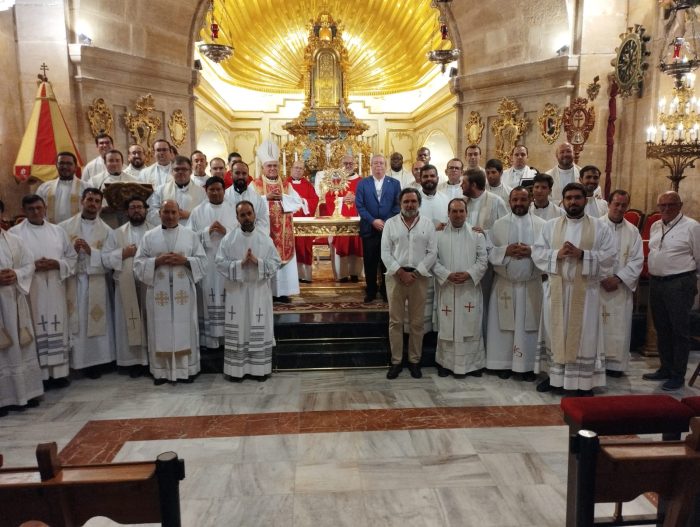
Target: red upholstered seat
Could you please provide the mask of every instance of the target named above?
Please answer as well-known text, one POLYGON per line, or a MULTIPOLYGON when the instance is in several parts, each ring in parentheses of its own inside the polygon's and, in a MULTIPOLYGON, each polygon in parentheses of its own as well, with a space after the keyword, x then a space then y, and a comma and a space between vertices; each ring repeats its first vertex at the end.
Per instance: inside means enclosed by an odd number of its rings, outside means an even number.
POLYGON ((628 396, 610 396, 587 398, 564 398, 561 402, 561 407, 565 415, 565 421, 573 428, 591 430, 600 435, 652 434, 684 433, 689 430, 689 421, 694 414, 689 407, 668 395, 632 395, 628 396))
POLYGON ((661 216, 659 212, 655 212, 648 215, 645 219, 641 234, 642 239, 644 260, 643 267, 641 274, 641 278, 646 279, 649 277, 648 267, 647 262, 649 250, 649 240, 651 227, 656 221, 660 220, 661 216))
POLYGON ((690 409, 696 417, 700 416, 700 396, 694 396, 692 397, 686 397, 681 400, 681 402, 690 408, 690 409))
POLYGON ((628 211, 624 213, 624 218, 628 221, 633 225, 639 229, 641 229, 644 217, 644 213, 640 210, 636 209, 628 209, 628 211))

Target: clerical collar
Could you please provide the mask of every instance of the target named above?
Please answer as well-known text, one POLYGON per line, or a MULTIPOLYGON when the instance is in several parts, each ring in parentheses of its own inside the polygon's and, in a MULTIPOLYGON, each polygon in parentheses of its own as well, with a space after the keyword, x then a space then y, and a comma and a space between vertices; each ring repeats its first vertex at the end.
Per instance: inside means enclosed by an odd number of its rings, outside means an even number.
POLYGON ((175 229, 180 226, 179 225, 179 224, 174 225, 176 226, 170 227, 167 226, 163 224, 161 226, 163 230, 175 229))
POLYGON ((91 219, 92 218, 86 218, 85 216, 81 215, 81 220, 86 221, 92 222, 96 220, 96 217, 91 219))
POLYGON ((616 221, 612 219, 608 216, 608 220, 612 223, 617 225, 622 224, 624 220, 624 216, 618 221, 616 221))
POLYGON ((461 182, 457 181, 459 182, 453 183, 449 182, 449 179, 446 184, 449 186, 456 186, 461 185, 461 182))
POLYGON ((183 189, 189 186, 190 182, 189 180, 187 183, 183 184, 175 183, 178 188, 182 190, 183 189))
POLYGON ((533 203, 533 204, 536 209, 544 209, 549 207, 550 203, 551 202, 547 201, 547 204, 543 206, 539 206, 534 200, 533 203))
POLYGON ((570 221, 578 222, 582 220, 586 215, 587 214, 583 213, 578 217, 571 217, 567 212, 567 220, 572 220, 570 221))
POLYGON ((61 178, 59 177, 58 181, 60 182, 67 183, 71 182, 74 180, 74 176, 69 177, 71 178, 61 178))
POLYGON ((573 165, 569 168, 563 168, 558 165, 557 168, 560 171, 569 172, 574 170, 574 166, 573 165))

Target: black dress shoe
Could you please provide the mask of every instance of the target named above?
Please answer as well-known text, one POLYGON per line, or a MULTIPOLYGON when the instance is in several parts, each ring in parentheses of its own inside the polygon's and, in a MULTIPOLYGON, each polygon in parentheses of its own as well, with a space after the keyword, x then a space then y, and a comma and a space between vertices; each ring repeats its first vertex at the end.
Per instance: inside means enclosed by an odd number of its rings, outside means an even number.
POLYGON ((347 283, 351 280, 347 277, 343 277, 338 280, 339 283, 347 283))
POLYGON ((60 389, 61 388, 65 388, 69 386, 70 384, 70 380, 66 377, 61 377, 63 378, 53 379, 50 381, 51 387, 60 389))
POLYGON ((196 376, 192 375, 194 376, 190 376, 186 379, 178 379, 178 383, 179 382, 186 384, 192 384, 194 381, 196 376))
POLYGON ((578 397, 592 397, 595 395, 594 394, 593 390, 577 390, 577 393, 578 397))
POLYGON ((548 378, 539 383, 536 387, 536 391, 541 393, 545 393, 554 390, 555 386, 554 388, 550 383, 550 379, 548 378))
POLYGON ((87 378, 95 380, 100 378, 102 374, 101 373, 100 366, 99 365, 90 367, 84 369, 84 374, 87 378))
POLYGON ((350 277, 350 281, 353 283, 358 283, 359 281, 359 279, 357 275, 351 275, 350 277))
POLYGON ((142 376, 143 374, 143 367, 140 365, 129 366, 129 377, 132 378, 138 378, 142 376))
POLYGON ((159 386, 167 383, 169 379, 165 378, 156 378, 153 380, 153 384, 157 386, 159 386))
POLYGON ((235 383, 239 383, 243 382, 243 378, 241 377, 235 377, 230 375, 224 374, 224 377, 227 381, 235 383))
POLYGON ((392 379, 396 379, 398 377, 402 370, 402 365, 400 364, 392 364, 389 368, 387 374, 386 373, 386 378, 392 380, 392 379))
POLYGON ((439 377, 448 377, 450 373, 450 370, 439 365, 436 366, 437 369, 437 373, 439 377))
POLYGON ((531 372, 526 372, 522 374, 522 380, 528 382, 532 382, 536 380, 537 376, 534 372, 530 371, 531 372))
POLYGON ((363 302, 366 303, 371 303, 375 300, 376 296, 376 295, 374 296, 366 295, 364 298, 363 302))
POLYGON ((673 377, 664 382, 661 388, 665 391, 675 391, 682 388, 684 385, 684 379, 678 378, 673 377))
POLYGON ((622 371, 613 370, 607 369, 606 371, 606 375, 612 378, 618 378, 622 377, 623 373, 622 371))
POLYGON ((672 378, 671 374, 666 372, 665 370, 660 369, 655 372, 651 373, 643 374, 642 377, 643 380, 649 380, 653 381, 668 380, 672 378))
POLYGON ((26 406, 29 408, 35 408, 39 406, 40 402, 40 401, 39 397, 34 398, 29 400, 28 401, 26 406))
POLYGON ((512 376, 513 372, 512 371, 508 369, 503 369, 505 370, 500 370, 497 375, 501 379, 508 379, 512 376))
POLYGON ((459 380, 464 379, 466 378, 468 374, 459 374, 453 373, 453 375, 454 379, 458 379, 459 380))
POLYGON ((418 364, 408 363, 408 368, 410 372, 411 377, 415 378, 417 379, 422 378, 422 374, 420 366, 418 364))
POLYGON ((1 407, 3 408, 0 408, 0 418, 5 417, 7 416, 9 412, 8 411, 5 407, 1 407))
POLYGON ((478 377, 482 377, 482 375, 483 369, 477 369, 466 373, 467 376, 478 377))
POLYGON ((261 375, 259 376, 252 376, 259 382, 264 382, 268 380, 269 376, 270 375, 261 375))
POLYGON ((291 298, 290 300, 289 296, 284 295, 277 298, 280 303, 284 303, 287 304, 291 303, 291 298))

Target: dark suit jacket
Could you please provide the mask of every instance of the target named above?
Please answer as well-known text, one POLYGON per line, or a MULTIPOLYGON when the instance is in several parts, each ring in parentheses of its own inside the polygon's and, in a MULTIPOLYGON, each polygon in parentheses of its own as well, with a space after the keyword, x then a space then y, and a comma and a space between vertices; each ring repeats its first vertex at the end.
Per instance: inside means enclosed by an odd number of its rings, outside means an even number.
POLYGON ((378 201, 374 184, 374 180, 373 176, 366 177, 360 181, 356 189, 355 204, 361 219, 360 224, 360 236, 365 237, 371 236, 374 230, 371 224, 376 219, 386 220, 399 213, 399 208, 398 199, 401 189, 399 181, 392 177, 385 175, 381 195, 381 201, 378 201))

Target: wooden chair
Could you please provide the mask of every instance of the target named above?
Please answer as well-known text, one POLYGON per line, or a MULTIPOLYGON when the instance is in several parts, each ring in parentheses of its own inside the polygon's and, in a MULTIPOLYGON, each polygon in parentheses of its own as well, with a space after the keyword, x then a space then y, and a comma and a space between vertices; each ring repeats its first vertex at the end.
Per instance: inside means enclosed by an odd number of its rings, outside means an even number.
POLYGON ((173 451, 160 454, 155 462, 121 463, 63 467, 58 459, 56 443, 39 444, 36 453, 39 468, 0 469, 0 527, 14 527, 31 520, 44 522, 52 527, 76 527, 82 525, 94 516, 104 516, 123 524, 160 522, 163 527, 180 527, 179 481, 184 479, 184 461, 179 459, 173 451))
POLYGON ((635 209, 629 209, 624 215, 625 219, 640 230, 642 228, 645 215, 641 210, 635 209))
POLYGON ((665 527, 686 527, 691 516, 696 495, 700 492, 700 418, 694 417, 690 424, 692 433, 683 441, 625 441, 600 443, 598 436, 593 431, 581 430, 570 444, 576 455, 576 500, 574 517, 567 516, 567 527, 615 526, 622 525, 661 525, 665 527), (653 515, 628 517, 624 519, 596 521, 594 517, 595 503, 604 503, 629 501, 646 492, 656 492, 665 503, 665 510, 653 515))

